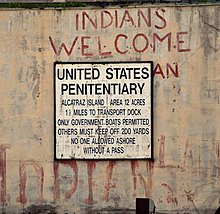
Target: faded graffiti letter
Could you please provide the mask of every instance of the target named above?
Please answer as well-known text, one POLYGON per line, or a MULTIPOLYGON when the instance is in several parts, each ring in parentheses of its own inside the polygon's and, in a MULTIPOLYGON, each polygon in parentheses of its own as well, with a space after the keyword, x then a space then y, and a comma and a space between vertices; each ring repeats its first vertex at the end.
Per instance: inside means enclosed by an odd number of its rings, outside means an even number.
POLYGON ((20 193, 18 199, 17 197, 17 201, 23 204, 25 204, 27 203, 26 190, 26 180, 27 182, 26 167, 29 166, 33 166, 38 178, 38 196, 37 200, 40 202, 43 202, 43 190, 44 176, 44 172, 43 168, 37 161, 33 160, 21 161, 20 159, 19 163, 19 167, 20 183, 20 193))
POLYGON ((74 173, 73 181, 72 182, 69 190, 66 191, 65 195, 65 199, 70 199, 73 194, 76 190, 78 183, 78 167, 76 161, 58 161, 54 162, 54 167, 53 165, 54 171, 54 200, 59 200, 60 198, 60 194, 59 177, 59 165, 61 164, 66 166, 70 166, 72 170, 74 173))
POLYGON ((0 186, 1 190, 0 195, 0 202, 1 206, 4 206, 6 202, 6 149, 10 148, 10 146, 6 144, 2 144, 1 146, 0 144, 0 186))

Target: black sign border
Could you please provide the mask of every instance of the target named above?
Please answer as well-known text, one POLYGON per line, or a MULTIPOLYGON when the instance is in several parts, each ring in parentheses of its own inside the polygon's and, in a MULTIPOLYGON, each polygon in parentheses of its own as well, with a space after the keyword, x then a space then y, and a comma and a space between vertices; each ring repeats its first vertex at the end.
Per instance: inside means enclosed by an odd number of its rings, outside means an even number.
POLYGON ((55 63, 54 61, 53 75, 54 87, 53 85, 54 91, 54 117, 54 160, 57 161, 66 160, 64 161, 79 160, 79 161, 86 160, 102 161, 115 160, 120 160, 124 161, 129 160, 149 160, 153 161, 154 159, 154 112, 153 105, 154 101, 153 97, 154 93, 154 87, 153 82, 154 84, 153 78, 154 80, 153 67, 153 61, 109 61, 105 62, 97 61, 99 62, 94 61, 88 62, 90 61, 85 62, 81 61, 82 62, 68 62, 56 61, 55 63), (142 63, 146 63, 150 64, 151 82, 151 94, 150 92, 151 100, 151 148, 151 157, 147 158, 136 158, 138 157, 130 158, 132 157, 126 158, 100 158, 96 157, 88 158, 57 158, 56 155, 56 74, 55 76, 56 69, 56 65, 61 64, 73 64, 71 65, 80 64, 116 64, 125 63, 131 64, 129 63, 137 63, 135 64, 142 63))

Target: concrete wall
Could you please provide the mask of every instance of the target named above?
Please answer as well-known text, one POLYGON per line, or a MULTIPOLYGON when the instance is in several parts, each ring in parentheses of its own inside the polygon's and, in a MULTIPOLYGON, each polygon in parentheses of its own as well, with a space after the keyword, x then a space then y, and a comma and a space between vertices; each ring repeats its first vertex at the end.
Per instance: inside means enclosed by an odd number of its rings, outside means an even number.
POLYGON ((220 94, 220 78, 219 74, 220 60, 220 5, 192 6, 162 6, 142 5, 141 7, 109 8, 102 9, 88 8, 78 9, 40 10, 0 10, 0 34, 1 38, 0 53, 0 153, 0 198, 2 213, 41 213, 98 213, 135 213, 135 197, 150 197, 155 201, 157 213, 213 213, 220 205, 220 94), (87 61, 145 61, 154 60, 154 161, 54 161, 54 146, 53 61, 70 61, 74 62, 87 61))
POLYGON ((109 0, 105 1, 101 0, 82 0, 84 1, 76 0, 0 0, 0 3, 13 3, 17 4, 18 7, 20 5, 16 3, 26 3, 30 5, 30 4, 37 3, 79 3, 81 4, 82 2, 89 5, 99 5, 97 6, 110 5, 123 4, 127 5, 128 3, 130 4, 134 4, 153 3, 209 3, 215 3, 220 1, 220 0, 122 0, 118 1, 114 0, 109 0))

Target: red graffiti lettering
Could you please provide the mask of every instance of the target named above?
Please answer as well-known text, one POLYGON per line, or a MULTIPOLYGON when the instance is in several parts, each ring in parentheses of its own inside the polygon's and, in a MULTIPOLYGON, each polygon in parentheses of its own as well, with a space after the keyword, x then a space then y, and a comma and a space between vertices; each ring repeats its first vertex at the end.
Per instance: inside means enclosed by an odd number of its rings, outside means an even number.
POLYGON ((20 193, 18 199, 17 197, 17 201, 23 204, 25 204, 27 203, 26 190, 26 180, 27 182, 26 168, 27 166, 31 166, 34 167, 36 173, 38 178, 38 196, 37 201, 39 202, 43 202, 43 192, 44 176, 44 172, 43 168, 37 161, 33 160, 29 160, 25 161, 19 161, 19 166, 20 184, 20 193))
POLYGON ((103 11, 101 11, 101 28, 104 29, 112 25, 113 21, 113 17, 111 13, 109 11, 105 10, 103 11), (106 24, 106 14, 107 16, 108 21, 106 24))
POLYGON ((198 172, 200 176, 201 173, 201 147, 199 144, 199 151, 198 164, 198 172))
POLYGON ((153 76, 155 76, 157 74, 161 75, 164 80, 165 76, 162 69, 160 64, 158 63, 157 63, 154 68, 153 71, 153 76))
POLYGON ((158 40, 161 44, 165 39, 168 39, 166 43, 167 45, 167 51, 170 52, 171 50, 171 39, 172 33, 170 32, 166 34, 166 35, 161 38, 157 33, 153 33, 153 52, 156 52, 156 48, 158 47, 158 42, 157 42, 158 40))
POLYGON ((82 50, 81 48, 82 52, 82 56, 93 56, 93 54, 91 53, 86 53, 86 51, 84 51, 90 47, 88 46, 90 45, 86 44, 86 40, 88 40, 92 38, 89 36, 82 36, 81 38, 82 50))
POLYGON ((98 37, 98 46, 99 56, 109 56, 113 53, 111 51, 103 52, 102 50, 101 39, 99 35, 98 37))
POLYGON ((129 51, 127 50, 120 50, 119 47, 119 40, 121 37, 125 39, 125 40, 129 38, 124 34, 120 34, 116 36, 114 44, 115 46, 116 51, 121 54, 125 54, 129 51))
POLYGON ((170 187, 171 186, 165 183, 162 183, 161 185, 166 188, 168 192, 167 195, 167 203, 171 203, 175 206, 179 205, 178 204, 178 201, 176 197, 174 195, 172 188, 170 187))
POLYGON ((118 10, 102 10, 96 11, 98 10, 90 11, 82 11, 76 14, 75 20, 73 19, 73 23, 77 30, 83 30, 92 31, 100 29, 114 28, 118 28, 122 29, 128 27, 132 27, 133 29, 138 28, 144 28, 148 27, 148 28, 152 27, 156 29, 162 29, 166 28, 167 24, 165 13, 165 9, 161 8, 155 10, 151 8, 146 8, 142 9, 138 8, 135 12, 128 9, 120 9, 120 13, 118 13, 118 10), (152 19, 156 24, 152 25, 152 19))
POLYGON ((134 191, 132 195, 134 199, 135 197, 136 199, 136 195, 137 181, 136 168, 138 168, 138 161, 131 161, 131 167, 133 179, 133 183, 134 191))
POLYGON ((53 163, 54 175, 54 200, 56 200, 60 199, 60 189, 59 180, 60 182, 59 175, 59 165, 61 164, 65 166, 69 166, 72 169, 73 173, 74 173, 72 182, 70 186, 69 190, 66 191, 65 195, 65 199, 70 199, 74 192, 76 191, 78 183, 78 167, 76 161, 57 161, 53 163))
POLYGON ((163 135, 162 134, 158 140, 159 142, 159 167, 164 168, 179 168, 179 166, 177 165, 171 165, 173 164, 168 165, 166 164, 164 159, 165 157, 165 147, 166 149, 165 136, 163 135))
POLYGON ((142 33, 138 33, 140 34, 137 34, 134 38, 132 42, 134 50, 137 52, 142 52, 146 51, 149 45, 149 43, 148 39, 146 35, 142 33), (137 43, 136 41, 141 39, 142 43, 141 41, 141 48, 137 48, 137 43))
POLYGON ((156 74, 161 76, 164 80, 164 78, 168 78, 170 77, 170 73, 172 73, 174 77, 179 77, 179 67, 177 61, 176 63, 172 63, 172 66, 170 63, 166 63, 166 65, 162 67, 159 63, 157 63, 154 65, 153 72, 154 77, 156 74))
POLYGON ((192 50, 189 48, 184 48, 182 47, 185 42, 182 37, 184 36, 182 35, 188 35, 188 32, 177 32, 177 36, 176 34, 177 38, 177 51, 180 52, 189 52, 192 50))
POLYGON ((56 55, 57 56, 59 56, 61 53, 62 49, 64 49, 67 55, 70 56, 73 50, 78 39, 78 36, 75 37, 73 41, 70 49, 68 50, 65 44, 63 43, 61 43, 60 47, 58 49, 56 48, 53 40, 52 37, 49 36, 49 40, 54 52, 56 55))
POLYGON ((76 30, 79 30, 79 14, 76 14, 76 24, 75 27, 76 25, 76 30))
POLYGON ((83 11, 82 14, 82 28, 84 31, 86 27, 90 25, 85 25, 87 24, 86 20, 88 20, 91 25, 89 26, 91 26, 95 29, 97 29, 97 19, 96 14, 94 14, 94 18, 92 19, 87 12, 83 11))
POLYGON ((155 10, 157 11, 155 12, 157 17, 160 18, 158 19, 162 21, 162 26, 155 25, 155 28, 159 29, 163 29, 167 26, 166 19, 164 17, 165 9, 162 8, 162 9, 155 10), (161 11, 163 14, 162 15, 158 12, 161 11))
POLYGON ((116 162, 114 161, 109 161, 109 163, 106 170, 107 180, 104 187, 103 199, 106 201, 109 201, 109 194, 110 188, 115 188, 115 184, 114 186, 111 181, 112 181, 113 170, 116 164, 116 162))
POLYGON ((165 136, 163 135, 161 135, 161 138, 159 140, 159 167, 165 167, 164 157, 165 151, 165 136))
MULTIPOLYGON (((95 55, 104 56, 111 56, 115 52, 121 54, 126 54, 131 52, 138 53, 144 53, 148 52, 153 54, 162 50, 169 52, 175 50, 178 52, 188 52, 192 49, 187 49, 182 47, 185 42, 180 35, 185 35, 187 32, 177 32, 178 38, 177 44, 173 46, 170 44, 174 43, 172 33, 170 32, 165 35, 161 36, 156 33, 153 33, 152 36, 147 35, 144 33, 138 33, 135 35, 130 36, 125 34, 119 34, 112 36, 112 40, 106 44, 103 41, 102 35, 96 37, 92 35, 82 36, 77 36, 73 37, 72 43, 69 48, 63 41, 61 45, 56 47, 55 43, 51 36, 49 36, 49 41, 52 48, 56 56, 60 56, 62 52, 68 56, 72 54, 74 50, 81 49, 81 56, 86 57, 90 57, 95 55), (97 44, 97 48, 91 47, 97 44), (95 54, 94 50, 99 52, 96 53, 95 54)), ((174 69, 168 62, 166 71, 169 78, 169 73, 173 73, 174 75, 178 77, 178 67, 177 62, 174 69)), ((159 73, 163 73, 161 70, 159 73)))
POLYGON ((88 181, 88 185, 89 189, 88 187, 89 192, 88 194, 88 198, 84 200, 85 203, 90 205, 94 204, 93 195, 93 173, 96 166, 96 162, 94 161, 87 161, 87 165, 88 181))
POLYGON ((143 176, 143 175, 139 173, 138 175, 140 179, 140 183, 142 184, 144 188, 144 192, 146 197, 151 198, 152 196, 152 182, 153 184, 152 180, 153 178, 154 165, 153 161, 146 161, 146 165, 147 175, 146 181, 143 176))
POLYGON ((133 19, 130 14, 128 10, 125 10, 124 14, 121 21, 120 28, 123 28, 124 23, 127 23, 125 24, 130 23, 134 28, 135 26, 135 24, 133 19))
POLYGON ((86 53, 86 51, 84 51, 90 47, 88 44, 84 44, 87 42, 85 41, 91 39, 91 37, 89 36, 83 36, 81 37, 81 41, 82 49, 81 47, 82 55, 83 56, 93 56, 93 54, 91 53, 86 53))
POLYGON ((0 196, 0 202, 1 206, 4 206, 6 202, 6 149, 10 148, 10 146, 6 144, 2 144, 1 146, 0 144, 0 189, 1 187, 0 196))
POLYGON ((186 143, 185 147, 185 151, 183 157, 184 163, 183 161, 183 166, 184 168, 186 166, 186 162, 187 158, 191 159, 191 163, 193 167, 194 164, 192 152, 192 150, 189 151, 189 155, 187 155, 188 151, 189 144, 189 140, 187 140, 186 143))
POLYGON ((144 21, 148 27, 151 27, 151 9, 149 8, 147 8, 147 18, 145 15, 143 11, 139 9, 138 10, 138 26, 140 29, 141 25, 141 20, 145 20, 144 21))
POLYGON ((220 149, 219 144, 218 142, 215 148, 216 155, 217 159, 217 165, 216 163, 217 171, 217 176, 220 177, 220 149))
POLYGON ((175 77, 179 77, 179 71, 178 67, 179 69, 178 64, 177 62, 172 64, 175 66, 175 70, 169 63, 166 63, 167 78, 169 78, 170 74, 170 70, 171 72, 175 77))

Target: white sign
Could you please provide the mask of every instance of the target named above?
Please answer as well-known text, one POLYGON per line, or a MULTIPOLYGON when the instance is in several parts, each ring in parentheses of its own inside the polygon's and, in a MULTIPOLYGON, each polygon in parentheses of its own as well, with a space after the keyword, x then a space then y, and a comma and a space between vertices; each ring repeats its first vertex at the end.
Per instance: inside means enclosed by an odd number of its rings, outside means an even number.
POLYGON ((153 137, 152 128, 153 126, 152 121, 152 62, 137 62, 79 63, 65 63, 57 62, 54 64, 55 92, 55 159, 147 159, 152 158, 152 135, 153 137))

